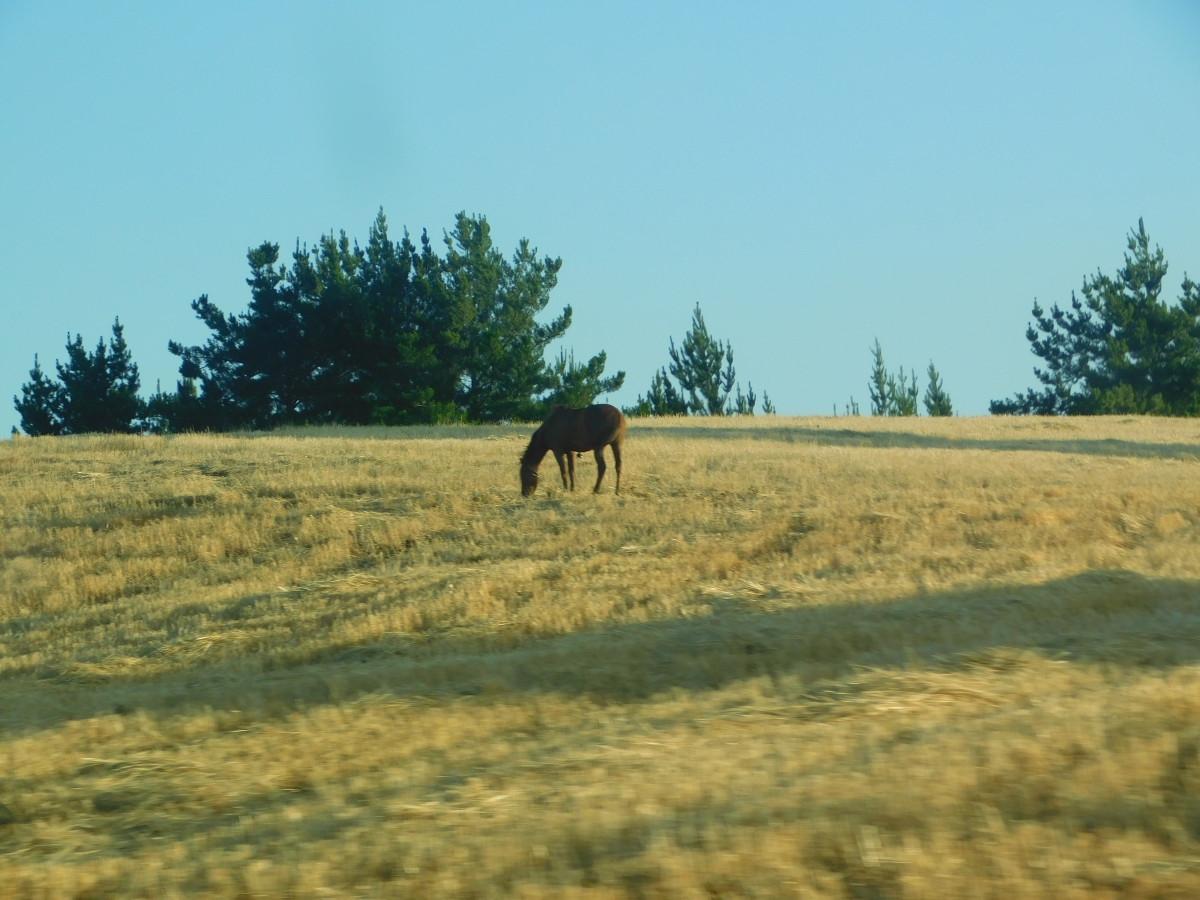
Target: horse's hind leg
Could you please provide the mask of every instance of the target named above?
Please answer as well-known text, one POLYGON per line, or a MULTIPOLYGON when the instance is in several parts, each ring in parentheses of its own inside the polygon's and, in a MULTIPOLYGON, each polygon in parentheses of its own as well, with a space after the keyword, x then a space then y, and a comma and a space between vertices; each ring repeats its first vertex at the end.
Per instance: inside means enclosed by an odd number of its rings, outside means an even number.
POLYGON ((567 462, 566 458, 564 454, 556 451, 555 456, 557 462, 560 470, 560 474, 562 478, 564 490, 568 490, 568 482, 566 462, 567 462))
POLYGON ((598 473, 593 493, 599 493, 600 485, 606 470, 606 465, 603 454, 603 445, 594 449, 594 456, 596 461, 598 473))
POLYGON ((621 458, 621 446, 620 442, 612 442, 611 446, 614 458, 616 474, 616 484, 614 493, 619 495, 621 472, 622 465, 621 458))
POLYGON ((568 467, 570 478, 570 490, 574 492, 575 486, 575 454, 572 452, 567 452, 568 467))

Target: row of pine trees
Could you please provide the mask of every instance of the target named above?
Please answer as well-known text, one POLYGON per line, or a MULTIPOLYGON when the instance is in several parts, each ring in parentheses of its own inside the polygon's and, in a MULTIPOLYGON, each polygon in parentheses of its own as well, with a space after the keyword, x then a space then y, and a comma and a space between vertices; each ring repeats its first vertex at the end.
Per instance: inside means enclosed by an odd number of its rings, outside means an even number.
MULTIPOLYGON (((580 407, 623 387, 625 372, 606 375, 604 350, 580 363, 565 351, 547 362, 547 347, 565 334, 573 318, 570 305, 545 324, 538 321, 556 284, 562 259, 542 257, 523 239, 509 258, 493 245, 486 217, 459 214, 439 253, 425 231, 416 243, 407 234, 393 242, 381 209, 362 248, 343 233, 323 236, 312 249, 297 244, 289 263, 281 262, 279 245, 267 242, 248 252, 250 301, 244 313, 228 314, 201 295, 191 308, 212 333, 202 345, 168 344, 181 363, 176 389, 141 398, 139 373, 117 320, 111 337, 89 352, 77 334, 51 377, 37 361, 15 404, 27 435, 154 431, 167 432, 266 429, 288 424, 400 424, 537 420, 557 404, 580 407)), ((1073 414, 1136 413, 1200 416, 1200 287, 1184 275, 1181 297, 1173 304, 1161 298, 1168 264, 1140 222, 1128 237, 1124 266, 1113 276, 1084 277, 1082 300, 1072 294, 1070 310, 1036 304, 1026 338, 1042 364, 1033 371, 1041 386, 990 404, 993 414, 1073 414)), ((732 345, 711 335, 698 305, 682 343, 669 342, 667 359, 627 415, 754 415, 759 403, 753 385, 737 382, 732 345)), ((916 416, 920 393, 915 370, 889 372, 876 339, 868 388, 872 415, 916 416)), ((932 361, 923 405, 929 416, 952 416, 952 402, 932 361)), ((761 409, 769 415, 776 409, 764 391, 761 409)), ((845 412, 859 414, 852 397, 845 412)))
POLYGON ((88 353, 79 337, 68 344, 66 363, 56 363, 57 380, 45 373, 37 360, 16 406, 27 434, 157 431, 166 432, 265 429, 294 424, 403 424, 536 419, 555 404, 584 405, 624 384, 624 372, 605 376, 606 354, 602 351, 583 362, 566 352, 547 362, 546 347, 565 334, 573 319, 570 305, 545 324, 538 321, 557 282, 561 259, 542 257, 523 239, 509 258, 493 245, 486 217, 459 214, 439 253, 426 232, 415 243, 407 233, 394 242, 381 210, 363 248, 342 234, 323 236, 313 248, 297 246, 289 262, 281 261, 279 245, 268 242, 248 251, 250 300, 245 313, 228 314, 203 295, 191 307, 211 333, 205 343, 191 346, 172 341, 168 350, 180 359, 180 378, 174 390, 139 398, 139 375, 117 321, 111 341, 88 353))
MULTIPOLYGON (((244 313, 228 314, 204 295, 190 305, 211 333, 203 345, 168 344, 180 361, 180 378, 173 391, 156 390, 147 400, 140 397, 140 376, 117 319, 110 338, 88 352, 79 335, 68 341, 66 362, 55 361, 56 378, 44 371, 36 355, 30 378, 14 401, 27 435, 49 435, 94 432, 164 432, 258 430, 296 424, 402 424, 536 420, 558 404, 580 408, 623 386, 624 371, 607 376, 604 350, 581 362, 565 351, 547 362, 547 347, 566 333, 573 315, 569 305, 547 323, 538 321, 557 282, 561 259, 542 257, 523 239, 509 258, 494 247, 486 217, 460 214, 439 252, 425 231, 415 243, 407 233, 393 242, 381 209, 362 248, 343 233, 323 236, 312 249, 297 244, 289 262, 281 260, 279 244, 266 242, 248 252, 250 300, 244 313)), ((745 395, 735 377, 732 346, 710 336, 698 306, 681 349, 670 346, 672 383, 664 372, 628 413, 658 415, 753 415, 758 401, 751 384, 745 395)), ((775 411, 764 393, 763 411, 775 411)))

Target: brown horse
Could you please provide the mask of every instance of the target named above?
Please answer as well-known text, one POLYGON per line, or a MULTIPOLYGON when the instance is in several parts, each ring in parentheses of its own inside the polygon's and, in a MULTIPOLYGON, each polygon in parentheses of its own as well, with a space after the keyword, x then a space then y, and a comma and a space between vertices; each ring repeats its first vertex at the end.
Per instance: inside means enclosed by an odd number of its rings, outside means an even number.
POLYGON ((615 493, 619 493, 621 468, 621 446, 625 436, 625 419, 616 407, 600 403, 580 410, 557 405, 544 423, 535 431, 522 458, 520 471, 523 496, 529 497, 536 489, 538 482, 538 467, 547 452, 553 452, 559 466, 565 490, 568 486, 568 471, 570 478, 569 488, 574 491, 574 471, 575 453, 592 450, 599 470, 594 490, 597 494, 606 469, 603 453, 604 446, 611 446, 616 469, 616 486, 615 493))

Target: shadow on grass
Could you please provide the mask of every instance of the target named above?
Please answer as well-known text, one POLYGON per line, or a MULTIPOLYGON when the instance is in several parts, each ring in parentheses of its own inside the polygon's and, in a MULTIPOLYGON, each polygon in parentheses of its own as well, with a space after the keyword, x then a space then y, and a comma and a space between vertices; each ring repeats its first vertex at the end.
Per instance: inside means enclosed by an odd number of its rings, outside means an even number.
MULTIPOLYGON (((1200 460, 1200 441, 1157 444, 1117 439, 1079 439, 1030 436, 1010 439, 960 438, 900 431, 865 431, 831 425, 826 428, 803 425, 718 425, 709 420, 702 424, 688 425, 685 420, 673 421, 668 427, 657 428, 653 420, 633 420, 630 427, 631 436, 647 435, 704 440, 743 440, 810 444, 820 446, 897 449, 940 449, 1041 452, 1100 456, 1192 460, 1200 460)), ((284 436, 302 438, 339 437, 361 439, 403 440, 424 439, 500 440, 508 438, 526 439, 536 427, 535 422, 489 425, 406 426, 402 428, 379 426, 316 426, 280 429, 272 432, 239 434, 243 437, 284 436)))
POLYGON ((585 696, 598 703, 637 701, 668 690, 706 691, 754 676, 797 677, 807 684, 844 678, 860 668, 893 669, 917 665, 941 672, 996 663, 1015 651, 1115 667, 1165 669, 1200 661, 1200 583, 1101 570, 1043 584, 920 596, 887 603, 822 605, 760 613, 731 601, 710 616, 614 626, 557 637, 492 634, 426 636, 332 649, 300 662, 264 655, 262 671, 196 665, 152 681, 113 677, 86 685, 20 678, 6 682, 6 702, 0 708, 0 731, 47 727, 66 720, 136 710, 155 715, 235 709, 271 718, 299 707, 346 702, 374 692, 409 697, 506 696, 536 693, 585 696))
MULTIPOLYGON (((1156 444, 1116 439, 1059 439, 1036 437, 995 440, 888 431, 870 432, 835 427, 819 428, 781 425, 750 428, 674 425, 657 435, 694 439, 767 441, 841 447, 899 449, 937 449, 1036 452, 1122 457, 1190 460, 1200 460, 1200 442, 1156 444)), ((644 429, 650 433, 655 433, 651 426, 644 429)))

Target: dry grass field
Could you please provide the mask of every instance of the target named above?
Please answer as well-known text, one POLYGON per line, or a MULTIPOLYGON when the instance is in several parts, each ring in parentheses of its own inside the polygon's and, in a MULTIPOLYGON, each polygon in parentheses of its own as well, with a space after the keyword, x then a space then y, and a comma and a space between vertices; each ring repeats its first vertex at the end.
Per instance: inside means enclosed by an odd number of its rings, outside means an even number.
MULTIPOLYGON (((771 419, 630 423, 622 494, 563 493, 550 458, 537 495, 520 499, 516 464, 530 426, 317 430, 242 436, 20 438, 0 443, 0 896, 5 898, 202 897, 1056 898, 1200 896, 1200 422, 1145 419, 771 419)), ((577 463, 586 486, 595 464, 577 463)))

